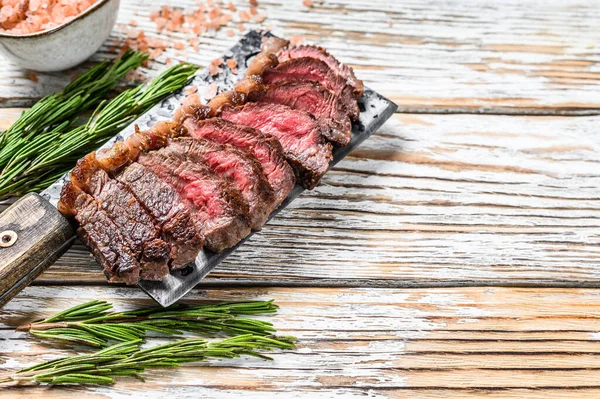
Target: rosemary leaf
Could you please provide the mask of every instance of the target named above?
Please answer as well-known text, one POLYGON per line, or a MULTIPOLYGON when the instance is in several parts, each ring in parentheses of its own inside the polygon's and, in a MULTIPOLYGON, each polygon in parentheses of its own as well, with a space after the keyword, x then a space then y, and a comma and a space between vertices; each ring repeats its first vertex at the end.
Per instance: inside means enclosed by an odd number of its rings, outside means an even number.
POLYGON ((157 307, 121 312, 113 312, 111 304, 105 301, 94 300, 73 307, 40 321, 18 328, 22 331, 28 331, 33 335, 41 339, 49 339, 86 345, 94 347, 106 347, 110 341, 127 342, 145 338, 149 332, 166 335, 180 335, 187 332, 208 337, 231 336, 242 334, 250 334, 258 336, 269 336, 276 332, 271 322, 239 316, 267 314, 275 313, 278 308, 272 301, 251 301, 198 305, 194 306, 176 305, 166 309, 157 307))
POLYGON ((114 384, 114 377, 127 376, 144 380, 139 374, 150 368, 172 368, 187 363, 202 361, 211 358, 236 358, 243 355, 271 359, 261 351, 270 351, 276 349, 291 349, 296 346, 290 337, 272 338, 246 334, 218 341, 209 342, 200 338, 185 339, 144 349, 140 348, 141 340, 121 343, 89 355, 81 355, 63 358, 33 366, 19 371, 11 376, 0 378, 0 384, 29 382, 34 383, 43 383, 55 385, 68 384, 114 384))

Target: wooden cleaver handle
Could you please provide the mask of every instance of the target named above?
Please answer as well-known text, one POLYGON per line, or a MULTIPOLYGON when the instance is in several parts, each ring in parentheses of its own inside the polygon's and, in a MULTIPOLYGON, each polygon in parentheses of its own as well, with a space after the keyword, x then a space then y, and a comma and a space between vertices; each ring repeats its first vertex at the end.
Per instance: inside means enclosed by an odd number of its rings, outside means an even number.
POLYGON ((73 228, 67 219, 60 214, 58 210, 46 200, 37 194, 28 194, 20 199, 3 212, 0 216, 0 307, 4 306, 10 299, 24 288, 45 270, 70 247, 74 238, 73 228))

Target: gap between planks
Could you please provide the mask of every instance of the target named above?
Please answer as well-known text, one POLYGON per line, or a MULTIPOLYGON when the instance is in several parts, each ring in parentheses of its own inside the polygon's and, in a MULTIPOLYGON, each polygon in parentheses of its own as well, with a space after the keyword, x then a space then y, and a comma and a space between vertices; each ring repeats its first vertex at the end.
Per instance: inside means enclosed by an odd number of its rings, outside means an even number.
MULTIPOLYGON (((11 389, 4 391, 19 398, 34 392, 52 397, 63 395, 143 395, 158 397, 168 393, 177 397, 227 397, 236 393, 266 398, 275 393, 282 398, 344 397, 399 398, 470 398, 479 395, 496 398, 542 398, 541 393, 553 398, 567 398, 568 393, 579 398, 592 398, 600 392, 600 385, 595 377, 600 369, 600 317, 600 290, 488 288, 433 289, 345 289, 317 288, 296 289, 267 287, 230 288, 223 289, 194 289, 184 301, 192 304, 221 301, 274 299, 281 307, 278 313, 267 317, 282 334, 298 336, 298 348, 288 352, 275 352, 273 363, 255 359, 211 361, 204 367, 190 366, 172 370, 155 370, 148 373, 147 384, 122 378, 113 387, 100 387, 11 389)), ((28 287, 0 312, 0 359, 10 359, 0 366, 2 372, 70 353, 67 348, 39 341, 10 329, 86 300, 101 299, 113 302, 119 311, 150 305, 152 301, 139 291, 115 287, 100 289, 87 286, 75 291, 69 287, 28 287)))

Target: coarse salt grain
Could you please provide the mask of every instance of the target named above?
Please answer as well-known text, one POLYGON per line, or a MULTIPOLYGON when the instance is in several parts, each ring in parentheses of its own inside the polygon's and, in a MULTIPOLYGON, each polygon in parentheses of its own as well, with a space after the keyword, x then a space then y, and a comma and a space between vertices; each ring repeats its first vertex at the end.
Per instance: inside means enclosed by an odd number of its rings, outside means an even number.
POLYGON ((189 86, 184 92, 185 95, 189 95, 188 96, 193 94, 196 93, 197 89, 197 86, 193 85, 194 86, 189 86))
POLYGON ((67 22, 73 19, 79 14, 91 7, 97 0, 4 0, 0 0, 0 29, 4 31, 16 34, 25 34, 43 31, 57 26, 67 22))
POLYGON ((220 68, 216 66, 211 64, 208 68, 209 73, 211 76, 215 76, 219 74, 221 72, 221 68, 220 68))
POLYGON ((234 59, 228 59, 226 62, 227 67, 230 69, 234 69, 237 65, 237 61, 234 59))
MULTIPOLYGON (((179 57, 185 53, 183 51, 188 44, 194 51, 199 51, 199 42, 198 37, 206 33, 210 34, 227 27, 225 34, 229 36, 235 36, 235 28, 242 32, 247 28, 243 22, 252 22, 262 23, 267 16, 257 10, 258 1, 249 1, 249 6, 244 9, 235 5, 230 1, 221 0, 217 1, 211 0, 206 0, 199 3, 196 9, 187 11, 180 7, 163 6, 158 10, 150 11, 149 16, 154 23, 156 28, 153 34, 160 34, 164 32, 183 32, 183 41, 159 41, 150 37, 145 37, 141 31, 137 32, 137 37, 123 24, 117 24, 118 29, 122 31, 126 36, 125 40, 120 42, 121 53, 128 48, 149 51, 151 60, 161 55, 170 47, 178 51, 174 54, 179 57)), ((218 67, 224 62, 220 59, 208 69, 213 76, 222 70, 218 67)), ((129 21, 129 26, 138 26, 137 21, 129 21)), ((0 4, 6 1, 27 1, 25 0, 0 0, 0 4)), ((47 0, 28 0, 32 2, 49 1, 47 0)), ((234 70, 237 74, 237 68, 229 68, 234 70)))
POLYGON ((209 100, 215 97, 217 93, 217 87, 216 83, 212 83, 208 86, 207 86, 203 92, 203 96, 205 100, 209 100))

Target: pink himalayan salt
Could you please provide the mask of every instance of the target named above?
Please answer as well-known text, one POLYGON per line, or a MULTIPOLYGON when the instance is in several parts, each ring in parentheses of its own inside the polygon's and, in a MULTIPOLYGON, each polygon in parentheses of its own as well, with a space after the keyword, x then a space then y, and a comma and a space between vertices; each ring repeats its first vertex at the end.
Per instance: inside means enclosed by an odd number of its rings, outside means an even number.
POLYGON ((19 34, 27 34, 46 30, 67 22, 71 20, 94 4, 98 0, 0 0, 0 29, 10 33, 19 34))

